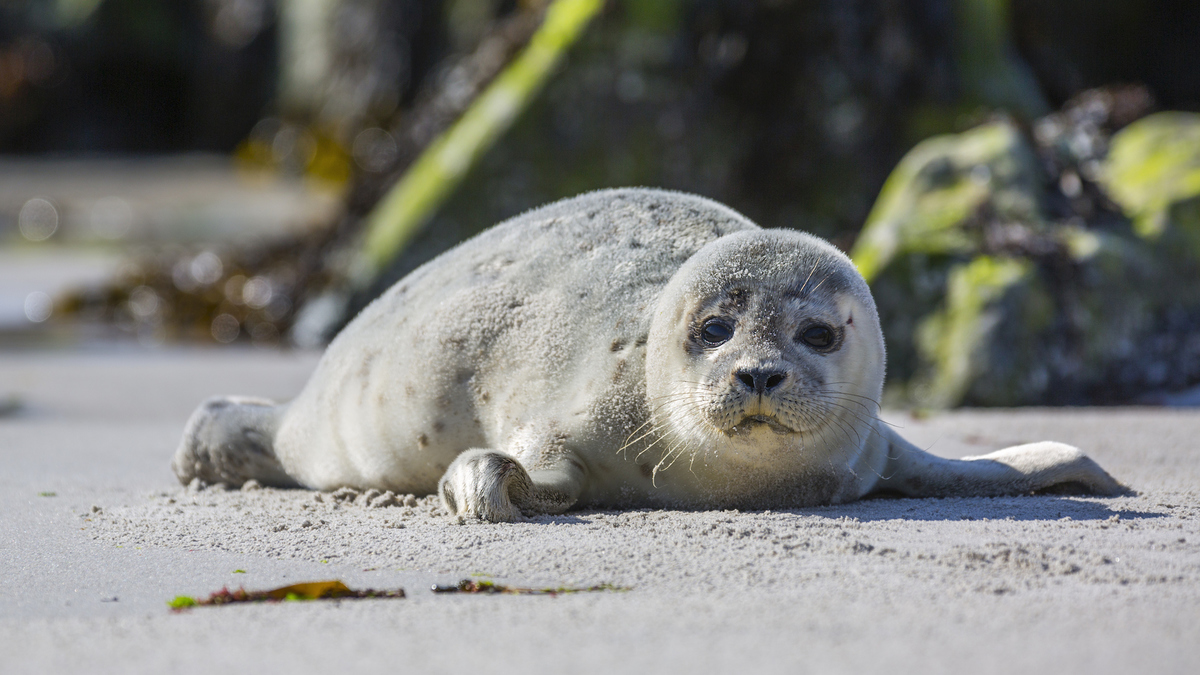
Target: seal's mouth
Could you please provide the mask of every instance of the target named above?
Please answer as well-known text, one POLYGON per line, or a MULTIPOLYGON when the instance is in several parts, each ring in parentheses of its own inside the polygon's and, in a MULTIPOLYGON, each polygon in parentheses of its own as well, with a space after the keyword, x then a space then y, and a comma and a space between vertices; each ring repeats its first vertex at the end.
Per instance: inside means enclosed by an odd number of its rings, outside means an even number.
POLYGON ((763 429, 768 429, 776 433, 785 434, 789 434, 796 433, 795 430, 781 423, 779 420, 772 416, 758 414, 744 417, 726 431, 727 435, 739 435, 743 433, 748 433, 763 429))

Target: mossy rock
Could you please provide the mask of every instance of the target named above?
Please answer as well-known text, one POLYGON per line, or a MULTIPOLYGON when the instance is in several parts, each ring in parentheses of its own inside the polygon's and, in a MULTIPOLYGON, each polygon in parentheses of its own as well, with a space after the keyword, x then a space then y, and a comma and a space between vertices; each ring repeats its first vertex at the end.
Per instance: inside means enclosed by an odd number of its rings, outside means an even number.
POLYGON ((861 273, 870 283, 900 254, 971 256, 980 249, 980 234, 962 226, 976 214, 985 210, 998 218, 1041 226, 1040 204, 1042 180, 1036 157, 1016 127, 1009 121, 998 121, 977 127, 961 134, 937 136, 921 142, 903 158, 884 185, 851 254, 861 273))
POLYGON ((1181 274, 1196 274, 1200 269, 1200 138, 1200 113, 1164 112, 1149 116, 1130 125, 1113 137, 1110 152, 1104 164, 1103 177, 1107 191, 1132 220, 1136 234, 1151 244, 1181 274))
MULTIPOLYGON (((1042 236, 1048 228, 1041 211, 1043 178, 1034 153, 1017 128, 1008 121, 996 121, 959 134, 934 137, 919 144, 903 158, 886 183, 850 256, 873 287, 888 343, 890 381, 900 386, 890 388, 889 395, 930 408, 957 405, 970 397, 971 386, 996 358, 1011 360, 989 347, 1008 313, 1033 314, 1048 304, 1029 261, 1003 256, 983 255, 988 221, 1016 222, 1042 236)), ((996 380, 992 380, 984 399, 993 404, 1012 402, 1013 397, 994 391, 996 380)))
POLYGON ((1164 112, 1149 116, 1131 124, 1113 137, 1110 151, 1104 166, 1104 184, 1110 195, 1132 219, 1138 235, 1151 240, 1159 238, 1171 226, 1194 230, 1200 236, 1200 212, 1195 207, 1200 195, 1200 113, 1164 112))
POLYGON ((981 255, 966 263, 953 267, 948 275, 945 304, 941 308, 923 319, 917 328, 916 343, 922 366, 915 375, 912 385, 913 396, 925 407, 947 407, 959 404, 969 397, 975 405, 1007 405, 1040 395, 1049 380, 1043 370, 1022 368, 1020 364, 1039 351, 1034 336, 1051 323, 1054 303, 1041 286, 1033 263, 1028 260, 981 255))
POLYGON ((888 180, 851 255, 874 290, 889 351, 888 402, 938 408, 965 405, 1000 406, 1130 401, 1150 390, 1180 388, 1200 382, 1200 285, 1195 282, 1200 265, 1200 115, 1170 113, 1147 118, 1116 135, 1105 169, 1108 188, 1130 220, 1093 228, 1076 221, 1055 221, 1048 213, 1043 186, 1049 183, 1034 151, 1014 126, 1000 121, 958 135, 934 138, 917 146, 902 160, 888 180), (1007 245, 1009 231, 1018 232, 1018 246, 1007 245))

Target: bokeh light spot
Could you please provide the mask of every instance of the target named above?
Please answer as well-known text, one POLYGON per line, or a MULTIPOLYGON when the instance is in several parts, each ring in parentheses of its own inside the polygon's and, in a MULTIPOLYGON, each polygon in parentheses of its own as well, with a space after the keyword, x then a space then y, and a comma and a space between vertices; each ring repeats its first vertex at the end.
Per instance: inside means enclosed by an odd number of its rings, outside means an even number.
POLYGON ((272 285, 266 278, 259 276, 246 281, 242 289, 242 300, 248 306, 255 309, 261 309, 265 307, 270 303, 273 293, 272 285))
POLYGON ((225 313, 215 317, 211 325, 211 334, 216 341, 225 344, 231 343, 237 339, 241 331, 241 327, 238 319, 229 314, 225 313))
POLYGON ((361 169, 371 172, 380 172, 389 168, 397 158, 398 152, 398 146, 392 135, 384 129, 376 127, 366 129, 357 134, 353 142, 352 153, 355 161, 361 169))
POLYGON ((204 251, 191 260, 189 270, 192 278, 196 284, 206 286, 217 282, 222 276, 224 269, 221 259, 214 253, 210 251, 204 251))
POLYGON ((24 311, 27 319, 34 323, 41 323, 47 321, 53 312, 53 303, 50 297, 44 292, 36 291, 27 294, 24 304, 24 311))
POLYGON ((140 319, 146 319, 152 317, 158 312, 160 305, 160 300, 156 292, 148 286, 140 286, 131 291, 128 303, 131 313, 140 319))
POLYGON ((27 201, 22 207, 19 214, 19 228, 23 236, 30 241, 39 242, 47 240, 57 231, 59 223, 59 214, 53 204, 43 198, 34 198, 27 201))

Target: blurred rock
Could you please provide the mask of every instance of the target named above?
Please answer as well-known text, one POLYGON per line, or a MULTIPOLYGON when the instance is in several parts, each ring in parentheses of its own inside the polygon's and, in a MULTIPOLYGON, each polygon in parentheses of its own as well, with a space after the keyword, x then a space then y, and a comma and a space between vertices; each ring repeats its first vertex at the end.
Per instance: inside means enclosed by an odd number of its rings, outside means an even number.
POLYGON ((1136 233, 1148 241, 1171 244, 1164 249, 1174 250, 1174 244, 1187 246, 1185 257, 1189 262, 1200 258, 1200 113, 1164 112, 1150 116, 1132 124, 1113 138, 1103 177, 1107 190, 1133 220, 1136 233))
POLYGON ((1012 121, 998 120, 960 134, 930 138, 911 150, 889 177, 851 255, 874 289, 888 345, 890 382, 904 389, 906 396, 927 407, 945 407, 967 402, 1001 404, 1011 391, 1026 389, 1015 383, 997 386, 1005 371, 992 366, 1011 359, 992 353, 991 344, 1004 334, 1007 347, 1021 350, 1010 338, 1037 331, 1029 325, 1045 324, 1052 305, 1034 285, 1037 277, 1028 257, 1044 255, 1059 248, 1042 213, 1044 177, 1033 149, 1012 121), (989 372, 986 382, 977 382, 982 372, 989 372))
POLYGON ((1127 98, 1110 93, 1083 96, 1065 110, 1035 123, 1036 142, 1009 121, 993 122, 961 134, 930 139, 910 151, 889 178, 852 254, 875 291, 889 351, 889 397, 924 406, 1116 403, 1144 399, 1147 392, 1182 390, 1200 381, 1200 282, 1200 116, 1164 112, 1135 122, 1109 139, 1110 130, 1130 121, 1113 114, 1127 98))
POLYGON ((982 227, 961 227, 977 215, 984 215, 991 220, 1018 223, 1044 233, 1045 227, 1039 208, 1043 179, 1034 153, 1017 128, 1009 121, 1003 120, 986 124, 961 134, 938 136, 920 143, 902 159, 884 185, 854 248, 854 258, 865 278, 871 281, 890 263, 898 252, 908 253, 921 251, 933 254, 967 253, 982 249, 987 243, 984 238, 993 233, 982 227))

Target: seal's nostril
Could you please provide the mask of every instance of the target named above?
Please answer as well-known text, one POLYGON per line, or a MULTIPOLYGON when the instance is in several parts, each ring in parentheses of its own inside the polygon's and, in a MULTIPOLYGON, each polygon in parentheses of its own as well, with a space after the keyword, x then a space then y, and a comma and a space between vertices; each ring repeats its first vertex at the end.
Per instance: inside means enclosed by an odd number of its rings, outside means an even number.
POLYGON ((779 386, 786 378, 786 373, 775 371, 768 371, 756 369, 749 369, 747 370, 738 371, 735 375, 738 380, 750 390, 761 394, 771 390, 779 386))

